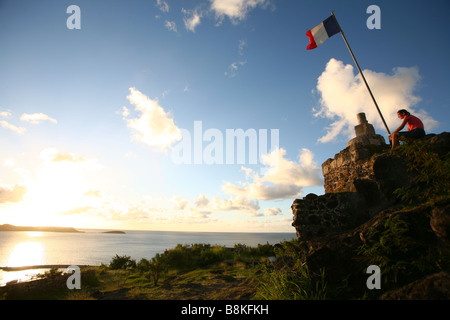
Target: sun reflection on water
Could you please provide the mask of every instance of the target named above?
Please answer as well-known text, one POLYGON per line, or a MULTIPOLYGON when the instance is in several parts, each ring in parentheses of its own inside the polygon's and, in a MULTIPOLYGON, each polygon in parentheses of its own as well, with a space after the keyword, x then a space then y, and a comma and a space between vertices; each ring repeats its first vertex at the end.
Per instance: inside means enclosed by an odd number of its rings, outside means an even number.
POLYGON ((26 266, 39 265, 44 265, 44 258, 45 250, 44 246, 41 242, 35 241, 26 241, 17 244, 11 251, 8 257, 6 266, 11 267, 26 266))
POLYGON ((37 237, 41 237, 43 234, 43 232, 39 231, 27 231, 26 233, 29 237, 33 238, 37 237))
MULTIPOLYGON (((26 232, 27 238, 26 240, 18 243, 9 250, 4 266, 7 267, 19 267, 28 266, 45 265, 45 246, 38 238, 42 236, 42 232, 34 232, 26 232)), ((0 270, 0 286, 5 285, 7 282, 15 280, 22 281, 30 280, 40 273, 44 273, 46 269, 27 269, 29 270, 9 271, 0 270)))

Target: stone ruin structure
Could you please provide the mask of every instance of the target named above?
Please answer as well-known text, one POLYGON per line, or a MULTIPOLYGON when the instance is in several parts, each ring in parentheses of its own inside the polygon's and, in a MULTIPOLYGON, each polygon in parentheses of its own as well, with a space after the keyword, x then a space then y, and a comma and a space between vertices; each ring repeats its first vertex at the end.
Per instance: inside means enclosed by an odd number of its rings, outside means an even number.
POLYGON ((376 134, 373 125, 367 122, 364 112, 357 114, 358 123, 355 127, 356 137, 350 140, 347 144, 347 148, 335 155, 334 159, 329 159, 322 164, 322 171, 324 178, 324 187, 326 193, 347 192, 355 192, 354 180, 358 178, 371 178, 373 173, 371 169, 371 163, 367 161, 374 153, 388 147, 382 135, 376 134))
MULTIPOLYGON (((365 221, 379 211, 381 207, 387 204, 389 195, 386 197, 380 189, 384 189, 377 180, 376 173, 374 169, 374 159, 373 155, 389 147, 382 136, 375 133, 374 127, 367 121, 364 113, 359 113, 357 117, 358 123, 355 127, 356 137, 349 141, 346 148, 335 155, 334 159, 329 159, 322 164, 322 171, 324 178, 325 195, 319 196, 310 193, 302 199, 296 199, 291 207, 294 215, 293 224, 299 239, 305 240, 326 234, 343 231, 347 228, 365 221)), ((388 169, 378 165, 378 175, 390 177, 390 171, 403 164, 399 163, 388 169)))

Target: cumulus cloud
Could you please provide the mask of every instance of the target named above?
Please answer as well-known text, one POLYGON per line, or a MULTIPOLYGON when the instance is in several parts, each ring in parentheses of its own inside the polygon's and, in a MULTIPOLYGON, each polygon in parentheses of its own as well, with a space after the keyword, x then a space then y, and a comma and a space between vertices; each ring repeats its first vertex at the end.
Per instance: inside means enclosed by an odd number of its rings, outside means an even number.
POLYGON ((187 199, 182 198, 178 196, 173 197, 174 207, 175 210, 181 210, 186 211, 199 218, 206 218, 211 214, 215 212, 222 212, 226 211, 241 212, 249 214, 252 216, 261 216, 259 203, 257 200, 248 198, 244 195, 240 195, 232 196, 228 199, 224 199, 217 196, 213 196, 209 198, 204 194, 200 194, 197 199, 193 201, 193 204, 187 199))
MULTIPOLYGON (((356 113, 365 112, 368 121, 374 125, 378 133, 383 134, 387 132, 366 87, 358 71, 354 69, 352 65, 346 65, 341 61, 331 58, 327 64, 325 69, 318 79, 317 90, 320 95, 320 102, 318 107, 314 110, 315 116, 330 119, 334 122, 326 129, 327 133, 318 140, 323 143, 333 141, 341 134, 349 138, 354 137, 354 128, 356 124, 356 113)), ((414 106, 422 99, 413 93, 420 80, 418 68, 395 67, 390 74, 376 72, 369 70, 362 70, 386 122, 392 133, 400 124, 396 115, 398 109, 408 109, 411 113, 420 117, 424 122, 425 130, 429 130, 436 126, 437 122, 423 110, 416 110, 414 106)))
POLYGON ((237 196, 232 196, 228 199, 222 199, 216 196, 211 199, 213 206, 214 211, 234 211, 247 213, 253 216, 259 216, 263 215, 257 211, 260 209, 259 202, 255 199, 251 199, 244 195, 235 195, 237 196))
POLYGON ((249 168, 241 167, 246 174, 247 179, 252 180, 249 182, 245 182, 238 185, 228 182, 222 186, 222 190, 226 193, 241 196, 246 195, 251 198, 264 200, 285 199, 298 197, 302 191, 302 187, 321 185, 323 184, 321 177, 321 171, 319 167, 313 160, 313 155, 311 151, 307 149, 302 149, 298 157, 298 162, 292 161, 285 158, 286 151, 282 148, 264 156, 262 161, 269 169, 261 176, 256 172, 249 168))
POLYGON ((57 120, 48 116, 48 115, 41 113, 35 113, 31 114, 23 113, 20 119, 21 121, 25 121, 34 124, 38 124, 43 121, 49 121, 55 123, 57 123, 57 120))
POLYGON ((208 198, 205 194, 200 194, 198 198, 195 202, 195 206, 201 208, 206 208, 209 204, 210 202, 208 198))
POLYGON ((298 161, 293 161, 286 159, 286 151, 283 149, 277 149, 264 156, 262 160, 263 164, 268 168, 262 176, 250 168, 242 167, 242 169, 248 182, 237 184, 233 184, 228 182, 223 185, 222 189, 225 193, 231 195, 227 199, 216 196, 208 197, 204 194, 200 194, 197 199, 191 201, 178 196, 173 197, 174 209, 189 212, 192 216, 205 218, 215 212, 239 212, 248 214, 253 217, 270 216, 278 216, 283 214, 281 209, 277 208, 266 208, 262 211, 258 200, 290 199, 299 196, 303 187, 309 186, 322 185, 321 171, 318 166, 314 161, 312 152, 307 149, 302 149, 298 156, 298 161))
POLYGON ((126 97, 135 107, 135 111, 141 114, 135 118, 127 118, 131 115, 128 109, 124 108, 122 113, 126 122, 128 127, 133 130, 134 135, 133 137, 136 141, 141 142, 151 147, 160 152, 165 152, 176 142, 182 139, 181 131, 175 124, 170 114, 165 111, 159 104, 157 100, 153 100, 134 88, 130 88, 130 94, 126 97))
POLYGON ((186 209, 189 205, 189 200, 183 198, 179 196, 174 196, 172 199, 172 201, 175 203, 174 208, 176 210, 182 210, 186 209))
POLYGON ((27 191, 27 187, 19 185, 15 185, 13 186, 0 186, 0 204, 10 202, 20 202, 27 191))
POLYGON ((217 20, 221 23, 226 16, 235 24, 243 20, 247 17, 248 12, 254 9, 258 6, 264 8, 270 3, 266 0, 210 0, 211 4, 210 8, 215 14, 217 20))
POLYGON ((280 208, 266 208, 265 207, 264 212, 267 216, 273 216, 282 215, 282 212, 280 208))

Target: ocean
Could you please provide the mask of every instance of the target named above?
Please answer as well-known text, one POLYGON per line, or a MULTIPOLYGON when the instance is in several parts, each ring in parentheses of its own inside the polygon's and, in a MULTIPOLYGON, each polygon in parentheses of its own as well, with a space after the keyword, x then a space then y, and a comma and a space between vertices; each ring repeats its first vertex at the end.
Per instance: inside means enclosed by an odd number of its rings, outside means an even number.
MULTIPOLYGON (((116 254, 129 256, 137 262, 142 258, 151 259, 158 253, 162 253, 167 249, 175 248, 177 244, 187 245, 199 243, 232 247, 236 244, 243 244, 249 246, 255 246, 268 243, 275 244, 285 240, 290 240, 296 238, 295 233, 246 233, 190 232, 150 231, 128 231, 124 234, 104 233, 105 230, 79 229, 82 233, 5 231, 0 233, 0 267, 15 267, 45 265, 93 265, 108 264, 116 254)), ((26 281, 40 273, 44 273, 46 269, 31 269, 19 271, 5 271, 0 268, 0 287, 13 280, 26 281)))

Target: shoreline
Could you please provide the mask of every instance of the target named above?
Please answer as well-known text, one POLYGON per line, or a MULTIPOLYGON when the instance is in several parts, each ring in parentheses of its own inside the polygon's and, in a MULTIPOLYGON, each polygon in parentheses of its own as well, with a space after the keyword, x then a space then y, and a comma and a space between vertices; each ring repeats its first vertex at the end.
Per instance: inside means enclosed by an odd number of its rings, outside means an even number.
POLYGON ((3 232, 11 232, 20 231, 31 232, 35 231, 40 232, 54 232, 75 233, 85 233, 83 232, 71 227, 64 227, 42 226, 37 227, 31 226, 17 226, 9 224, 2 224, 4 225, 0 225, 0 231, 3 232))
MULTIPOLYGON (((28 266, 8 267, 0 267, 0 270, 7 272, 11 272, 27 270, 38 269, 42 269, 63 268, 67 268, 74 265, 64 264, 65 265, 58 264, 56 265, 36 265, 28 266)), ((92 267, 98 267, 94 265, 76 265, 77 266, 81 268, 92 267)))

